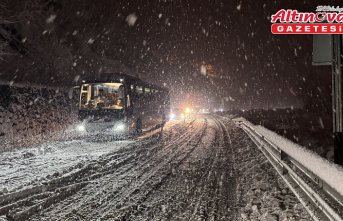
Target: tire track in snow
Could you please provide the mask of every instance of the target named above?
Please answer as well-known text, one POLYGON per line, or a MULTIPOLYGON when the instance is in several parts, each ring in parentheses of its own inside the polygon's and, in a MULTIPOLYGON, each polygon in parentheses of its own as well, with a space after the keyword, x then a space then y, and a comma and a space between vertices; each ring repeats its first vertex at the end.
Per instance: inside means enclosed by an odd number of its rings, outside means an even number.
MULTIPOLYGON (((74 214, 76 210, 84 210, 83 206, 84 207, 95 205, 98 198, 102 197, 104 201, 108 202, 106 206, 101 209, 101 205, 99 209, 99 214, 101 214, 100 210, 101 211, 105 211, 114 203, 107 199, 110 198, 115 198, 121 195, 122 192, 126 190, 125 186, 129 186, 135 183, 137 178, 138 178, 147 171, 150 171, 145 168, 141 168, 149 163, 149 156, 147 160, 145 155, 141 153, 134 155, 134 161, 138 161, 138 164, 134 163, 129 163, 120 170, 113 174, 109 174, 108 177, 116 177, 118 185, 114 187, 113 183, 110 179, 104 180, 105 183, 108 182, 108 188, 110 189, 114 188, 118 190, 116 194, 106 194, 105 197, 101 190, 105 189, 106 189, 106 186, 96 186, 94 187, 100 189, 100 191, 96 194, 88 192, 81 192, 80 195, 85 194, 90 194, 90 197, 86 201, 86 203, 82 202, 79 202, 79 206, 73 206, 72 212, 66 212, 62 210, 70 210, 68 205, 73 203, 78 205, 77 201, 76 203, 71 200, 71 202, 62 203, 60 210, 66 216, 74 214), (129 179, 133 177, 132 173, 136 172, 141 172, 141 174, 136 174, 134 179, 129 179), (86 204, 89 203, 89 205, 86 204)), ((182 139, 172 144, 177 146, 180 143, 184 142, 189 139, 189 136, 193 136, 194 132, 191 128, 194 122, 187 126, 190 127, 185 133, 178 135, 182 139)), ((158 145, 152 148, 146 148, 146 150, 158 149, 161 147, 158 145)), ((176 148, 168 148, 173 145, 167 145, 165 149, 172 150, 176 148)), ((170 152, 166 152, 165 155, 166 155, 170 152)), ((98 183, 103 184, 103 181, 98 183)), ((80 212, 76 212, 77 215, 80 212)), ((92 215, 96 216, 97 214, 92 215)), ((88 188, 94 188, 93 187, 88 188)), ((77 198, 77 196, 74 197, 77 198)))
POLYGON ((124 200, 129 202, 133 200, 128 206, 121 209, 115 214, 103 217, 104 219, 113 218, 123 220, 128 220, 129 216, 136 213, 139 206, 157 189, 172 175, 174 170, 186 159, 189 157, 189 156, 199 144, 206 130, 207 126, 206 119, 205 122, 201 127, 197 127, 197 130, 193 133, 191 138, 186 140, 179 144, 173 144, 169 146, 173 146, 173 151, 169 154, 172 154, 166 159, 152 171, 148 173, 147 178, 138 183, 143 192, 142 194, 137 194, 136 189, 131 190, 126 195, 124 200), (191 146, 190 149, 186 147, 191 146))
POLYGON ((226 195, 236 195, 229 190, 235 190, 229 176, 233 175, 232 170, 227 170, 226 153, 227 146, 225 146, 223 131, 220 124, 210 117, 207 129, 201 143, 177 169, 178 172, 167 181, 144 202, 140 205, 142 209, 125 220, 221 220, 234 220, 229 217, 234 217, 233 212, 228 210, 230 203, 230 198, 226 195))
MULTIPOLYGON (((90 183, 92 181, 108 175, 112 175, 119 168, 125 166, 143 152, 146 151, 150 151, 159 146, 156 141, 156 139, 146 139, 130 146, 119 150, 113 153, 108 154, 101 157, 97 160, 89 163, 79 169, 76 166, 76 172, 71 172, 60 177, 49 181, 49 182, 41 186, 36 186, 32 188, 21 191, 8 194, 0 197, 0 215, 5 215, 16 220, 21 220, 26 216, 25 220, 30 216, 48 207, 53 203, 55 204, 64 199, 74 194, 90 183), (61 192, 65 186, 73 186, 73 184, 81 188, 74 188, 74 191, 70 191, 62 195, 65 197, 55 197, 56 193, 61 192), (40 201, 36 204, 32 204, 32 200, 34 202, 38 200, 40 201), (47 201, 42 205, 40 205, 42 201, 47 201), (27 205, 31 205, 29 209, 27 205), (15 207, 15 212, 12 211, 15 207), (35 207, 38 209, 33 210, 35 207), (45 199, 39 199, 43 197, 45 199)), ((183 129, 171 135, 165 140, 174 139, 173 136, 186 136, 188 128, 183 129)), ((187 126, 191 126, 194 122, 193 122, 187 126)))
POLYGON ((200 188, 202 193, 199 198, 190 220, 227 220, 232 217, 230 206, 235 205, 233 196, 235 195, 234 189, 236 183, 234 178, 233 159, 229 159, 229 152, 232 152, 231 142, 225 126, 221 121, 215 118, 212 118, 217 126, 217 133, 219 134, 219 138, 215 145, 219 150, 216 154, 208 174, 206 181, 200 188), (229 165, 229 169, 225 167, 229 165))

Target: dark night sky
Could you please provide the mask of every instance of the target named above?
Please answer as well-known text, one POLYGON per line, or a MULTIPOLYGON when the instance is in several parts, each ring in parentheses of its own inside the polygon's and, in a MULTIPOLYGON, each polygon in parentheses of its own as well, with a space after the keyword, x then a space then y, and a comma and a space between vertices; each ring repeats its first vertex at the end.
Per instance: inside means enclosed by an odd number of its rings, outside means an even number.
POLYGON ((206 96, 218 102, 223 97, 226 107, 241 107, 246 108, 257 107, 318 106, 325 111, 330 104, 330 67, 313 67, 311 63, 312 39, 311 35, 283 36, 273 36, 270 32, 270 15, 283 8, 297 9, 301 11, 314 11, 317 5, 339 5, 339 1, 290 1, 205 0, 181 1, 164 0, 156 1, 63 0, 59 1, 35 0, 31 4, 20 0, 7 1, 6 8, 2 10, 1 16, 16 21, 5 25, 17 31, 16 37, 24 51, 21 55, 11 47, 7 47, 9 53, 0 64, 0 80, 27 81, 53 85, 77 84, 76 80, 105 71, 124 71, 132 73, 138 73, 141 78, 166 86, 172 90, 174 102, 180 103, 197 98, 203 101, 206 96), (206 75, 200 72, 202 64, 212 68, 206 75), (137 19, 131 27, 127 20, 128 16, 137 19), (51 16, 56 16, 51 23, 46 21, 51 16))

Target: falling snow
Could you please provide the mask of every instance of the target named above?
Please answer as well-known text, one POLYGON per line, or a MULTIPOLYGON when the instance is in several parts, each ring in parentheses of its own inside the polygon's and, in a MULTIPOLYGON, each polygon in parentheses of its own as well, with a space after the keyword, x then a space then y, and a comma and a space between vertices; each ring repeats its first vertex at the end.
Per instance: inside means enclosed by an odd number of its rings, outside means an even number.
POLYGON ((53 14, 49 16, 50 17, 46 19, 46 23, 53 23, 55 21, 56 17, 56 16, 57 15, 53 14))
MULTIPOLYGON (((25 197, 12 203, 31 202, 2 214, 0 208, 0 220, 16 220, 15 216, 31 209, 35 211, 30 220, 72 219, 169 220, 173 218, 183 220, 309 220, 304 209, 247 136, 232 124, 231 118, 243 116, 258 125, 268 128, 274 137, 282 136, 327 160, 334 160, 334 144, 332 136, 331 66, 314 66, 312 61, 313 43, 311 35, 272 35, 270 17, 277 9, 290 8, 308 12, 315 9, 316 4, 300 1, 289 3, 248 1, 169 1, 100 0, 66 1, 29 1, 13 0, 0 3, 0 141, 0 166, 0 197, 30 188, 42 190, 31 199, 25 197), (135 134, 119 138, 105 133, 80 135, 74 129, 84 122, 79 119, 80 100, 85 99, 87 89, 81 92, 82 82, 98 81, 104 73, 122 73, 137 77, 147 83, 142 89, 142 99, 128 107, 130 98, 125 95, 119 99, 126 113, 147 115, 147 110, 137 110, 141 103, 154 102, 150 97, 152 85, 169 90, 170 110, 164 113, 164 117, 174 114, 175 119, 167 123, 161 137, 155 127, 144 128, 143 138, 135 134), (46 207, 40 202, 56 202, 46 207), (52 190, 45 190, 55 181, 52 190), (73 177, 70 181, 62 182, 67 177, 73 177), (67 197, 63 198, 59 193, 65 193, 67 197)), ((100 94, 98 100, 92 99, 84 105, 97 111, 94 104, 102 100, 100 94)), ((125 91, 134 91, 139 85, 123 83, 125 91)), ((94 114, 87 120, 93 120, 98 117, 94 114)), ((138 125, 133 120, 129 125, 138 125)), ((156 120, 153 115, 149 121, 156 120)))
POLYGON ((132 13, 134 14, 129 14, 126 18, 126 22, 127 22, 129 26, 134 26, 138 18, 136 15, 137 14, 132 13))

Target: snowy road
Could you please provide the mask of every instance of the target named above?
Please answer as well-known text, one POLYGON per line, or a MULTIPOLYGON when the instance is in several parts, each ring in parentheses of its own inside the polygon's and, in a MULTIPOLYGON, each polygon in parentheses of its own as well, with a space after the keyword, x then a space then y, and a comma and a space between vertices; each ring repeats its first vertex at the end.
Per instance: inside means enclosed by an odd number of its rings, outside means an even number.
POLYGON ((0 220, 64 220, 269 220, 310 220, 303 208, 252 142, 242 130, 235 127, 231 119, 215 116, 201 116, 185 122, 175 122, 168 124, 161 138, 154 132, 130 141, 110 141, 101 143, 84 140, 75 140, 45 145, 27 150, 1 154, 0 186, 2 190, 0 197, 0 220))

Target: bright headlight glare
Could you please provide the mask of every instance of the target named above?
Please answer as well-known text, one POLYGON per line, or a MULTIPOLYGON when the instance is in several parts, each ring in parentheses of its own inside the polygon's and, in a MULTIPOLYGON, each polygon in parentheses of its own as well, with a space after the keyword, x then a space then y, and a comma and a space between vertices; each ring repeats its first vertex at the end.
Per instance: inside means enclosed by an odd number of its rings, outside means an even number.
POLYGON ((176 116, 175 115, 174 113, 170 113, 169 118, 170 120, 174 120, 176 116))
POLYGON ((115 131, 120 132, 125 130, 125 124, 124 123, 120 123, 118 124, 114 127, 115 131))
POLYGON ((77 130, 80 132, 84 132, 86 129, 84 125, 81 124, 77 126, 77 130))

